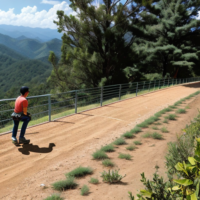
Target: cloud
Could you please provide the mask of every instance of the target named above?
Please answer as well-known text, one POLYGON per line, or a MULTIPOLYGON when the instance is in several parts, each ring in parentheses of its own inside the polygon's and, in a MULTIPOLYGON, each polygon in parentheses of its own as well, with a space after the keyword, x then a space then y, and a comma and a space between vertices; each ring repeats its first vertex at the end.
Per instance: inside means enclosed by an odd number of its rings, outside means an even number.
POLYGON ((58 1, 53 1, 49 0, 51 1, 47 0, 42 0, 43 1, 40 3, 44 4, 48 4, 55 5, 61 3, 58 1))
POLYGON ((15 14, 14 12, 14 8, 10 8, 8 11, 4 11, 0 9, 0 24, 14 25, 17 26, 25 26, 35 28, 35 27, 44 28, 57 29, 57 27, 53 22, 53 20, 58 20, 57 17, 57 10, 62 10, 68 15, 73 14, 71 15, 76 15, 76 13, 70 8, 68 3, 64 1, 60 3, 53 5, 53 7, 48 10, 43 10, 38 12, 36 6, 31 7, 29 6, 22 8, 20 14, 15 14))

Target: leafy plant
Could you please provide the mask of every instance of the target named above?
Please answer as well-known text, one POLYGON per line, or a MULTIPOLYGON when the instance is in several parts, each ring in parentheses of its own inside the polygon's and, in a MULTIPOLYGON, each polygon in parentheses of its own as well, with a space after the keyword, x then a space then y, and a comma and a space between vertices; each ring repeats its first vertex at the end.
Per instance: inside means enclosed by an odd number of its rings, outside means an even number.
POLYGON ((143 144, 139 141, 134 141, 133 143, 136 145, 140 145, 143 144))
POLYGON ((161 123, 159 122, 157 122, 153 124, 157 125, 161 125, 161 123))
POLYGON ((103 151, 102 150, 98 150, 92 154, 93 158, 97 160, 107 159, 108 158, 107 154, 103 151))
POLYGON ((128 145, 130 146, 126 147, 127 150, 132 151, 136 149, 136 146, 134 145, 128 145))
POLYGON ((133 138, 134 137, 133 133, 129 132, 125 132, 127 133, 123 134, 123 137, 128 138, 133 138))
POLYGON ((156 126, 153 126, 152 129, 154 130, 158 130, 160 129, 156 126))
POLYGON ((88 167, 81 167, 81 166, 77 168, 66 174, 65 173, 66 177, 70 176, 77 177, 81 177, 85 176, 89 174, 92 174, 93 173, 93 169, 92 169, 88 167))
POLYGON ((116 139, 113 143, 116 145, 122 145, 126 144, 125 140, 123 138, 120 138, 116 139))
POLYGON ((151 138, 152 136, 153 135, 149 132, 146 133, 141 136, 144 138, 151 138))
POLYGON ((169 115, 164 118, 166 119, 173 120, 177 120, 176 119, 177 116, 174 114, 169 114, 169 115))
POLYGON ((122 159, 131 160, 132 156, 130 154, 126 154, 120 153, 118 157, 118 158, 122 159))
POLYGON ((147 128, 149 126, 148 122, 144 122, 146 121, 143 122, 139 124, 137 124, 137 126, 143 128, 147 128))
POLYGON ((156 139, 160 140, 164 139, 162 135, 156 132, 155 132, 150 136, 154 139, 156 139))
POLYGON ((96 178, 92 178, 92 176, 89 182, 89 183, 94 184, 98 184, 99 182, 100 181, 96 178))
POLYGON ((186 113, 186 110, 184 109, 179 109, 175 112, 179 114, 186 113))
POLYGON ((136 127, 131 130, 130 132, 134 134, 136 134, 140 132, 142 132, 141 128, 136 126, 136 127))
POLYGON ((84 185, 81 189, 81 195, 83 195, 84 196, 89 194, 89 189, 87 185, 84 185))
POLYGON ((110 144, 111 145, 107 145, 101 148, 100 150, 106 152, 111 152, 115 151, 114 148, 114 146, 110 144))
POLYGON ((44 199, 45 200, 64 200, 64 198, 62 198, 61 199, 60 194, 55 194, 51 195, 51 196, 44 199))
POLYGON ((166 127, 162 127, 160 130, 164 133, 168 133, 169 132, 166 127))
POLYGON ((114 170, 110 171, 110 169, 108 172, 104 171, 101 175, 102 179, 103 177, 103 182, 110 183, 110 184, 119 182, 127 175, 122 176, 118 174, 119 170, 114 170))
POLYGON ((68 189, 72 189, 76 188, 78 184, 74 181, 74 177, 70 177, 72 176, 66 178, 68 179, 65 180, 56 182, 52 184, 53 188, 54 189, 60 191, 62 191, 68 189))
POLYGON ((168 123, 168 119, 165 119, 164 121, 163 119, 163 123, 168 123))
POLYGON ((102 161, 102 164, 107 167, 113 167, 115 164, 109 159, 104 159, 106 160, 102 161))

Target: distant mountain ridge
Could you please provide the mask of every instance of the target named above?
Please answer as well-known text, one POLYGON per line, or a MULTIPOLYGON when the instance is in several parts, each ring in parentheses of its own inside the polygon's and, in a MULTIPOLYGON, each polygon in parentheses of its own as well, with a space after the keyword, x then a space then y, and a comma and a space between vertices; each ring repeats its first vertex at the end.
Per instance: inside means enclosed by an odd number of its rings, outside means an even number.
POLYGON ((54 51, 54 52, 58 57, 61 55, 61 51, 62 41, 56 38, 51 40, 50 41, 41 43, 41 42, 36 39, 34 39, 26 38, 25 36, 21 36, 18 38, 11 38, 11 37, 6 35, 0 34, 0 43, 24 56, 31 59, 40 59, 48 56, 50 51, 54 51))

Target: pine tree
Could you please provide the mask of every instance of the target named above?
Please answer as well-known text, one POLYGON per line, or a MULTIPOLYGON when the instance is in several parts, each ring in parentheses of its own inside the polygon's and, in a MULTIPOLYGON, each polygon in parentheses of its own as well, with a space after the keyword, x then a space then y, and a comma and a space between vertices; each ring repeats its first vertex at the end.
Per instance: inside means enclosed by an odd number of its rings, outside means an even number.
POLYGON ((199 59, 200 48, 195 43, 191 41, 191 37, 192 38, 199 35, 200 24, 200 20, 197 20, 198 12, 200 8, 200 0, 161 0, 156 3, 153 3, 150 7, 150 5, 144 10, 140 14, 140 19, 137 25, 133 25, 133 29, 132 32, 140 36, 135 41, 133 45, 135 52, 143 58, 142 65, 146 67, 147 70, 158 71, 161 69, 163 77, 168 73, 172 75, 180 68, 184 67, 184 71, 188 70, 192 71, 192 67, 199 59))
POLYGON ((58 21, 53 22, 58 25, 58 32, 64 32, 62 39, 63 43, 62 50, 62 54, 60 62, 57 61, 53 52, 50 53, 49 60, 53 65, 54 70, 53 70, 49 81, 54 81, 57 86, 63 89, 66 88, 73 88, 80 87, 80 85, 87 87, 95 87, 100 85, 98 84, 110 84, 127 82, 127 75, 137 73, 134 69, 130 70, 126 67, 132 67, 134 62, 134 57, 131 48, 134 39, 132 34, 130 34, 132 20, 134 19, 139 11, 139 4, 136 5, 133 0, 126 0, 123 4, 118 0, 105 0, 100 4, 96 6, 94 5, 92 0, 87 0, 83 1, 77 0, 70 0, 72 9, 76 12, 75 16, 70 15, 70 16, 65 15, 63 11, 57 11, 58 21))

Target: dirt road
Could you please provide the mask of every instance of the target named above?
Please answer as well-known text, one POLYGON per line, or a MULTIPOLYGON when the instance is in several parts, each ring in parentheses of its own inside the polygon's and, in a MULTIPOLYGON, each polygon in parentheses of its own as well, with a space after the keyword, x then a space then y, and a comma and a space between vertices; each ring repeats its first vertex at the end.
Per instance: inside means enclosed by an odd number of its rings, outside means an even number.
POLYGON ((19 147, 15 147, 11 142, 11 134, 4 135, 0 136, 0 199, 5 200, 40 200, 45 198, 56 192, 51 187, 51 183, 56 181, 65 179, 65 173, 79 166, 91 166, 94 170, 94 174, 77 180, 79 187, 73 190, 69 190, 62 192, 61 196, 70 200, 88 199, 86 200, 128 199, 128 191, 132 191, 134 194, 143 186, 140 182, 140 173, 144 172, 149 179, 155 171, 155 165, 159 165, 159 173, 163 175, 165 171, 164 162, 164 157, 166 153, 168 141, 176 141, 176 134, 179 134, 186 124, 196 116, 200 107, 200 96, 198 95, 181 106, 191 105, 186 114, 180 115, 177 120, 165 125, 170 132, 163 134, 165 140, 141 139, 142 134, 151 129, 145 129, 132 140, 126 140, 129 144, 136 140, 141 140, 142 144, 139 148, 132 152, 127 151, 125 146, 117 147, 115 152, 107 154, 115 162, 117 170, 120 167, 120 174, 126 174, 122 184, 109 185, 101 181, 100 173, 108 169, 102 166, 101 161, 92 160, 91 154, 103 145, 110 143, 127 131, 135 127, 136 124, 141 122, 156 112, 197 91, 200 87, 200 83, 193 84, 173 87, 158 91, 134 98, 109 105, 103 107, 67 117, 53 122, 27 129, 26 136, 32 142, 28 145, 19 147), (118 158, 118 152, 125 153, 130 153, 133 157, 131 161, 125 161, 118 158), (90 189, 90 194, 84 197, 80 195, 80 189, 86 183, 90 189), (100 181, 100 185, 93 185, 88 182, 91 177, 97 177, 100 181), (40 184, 45 184, 47 189, 40 187, 40 184))

